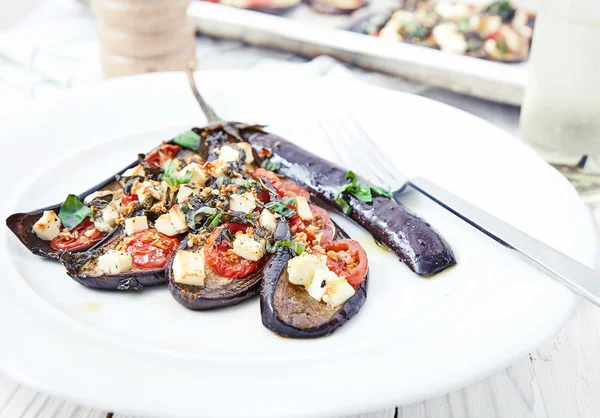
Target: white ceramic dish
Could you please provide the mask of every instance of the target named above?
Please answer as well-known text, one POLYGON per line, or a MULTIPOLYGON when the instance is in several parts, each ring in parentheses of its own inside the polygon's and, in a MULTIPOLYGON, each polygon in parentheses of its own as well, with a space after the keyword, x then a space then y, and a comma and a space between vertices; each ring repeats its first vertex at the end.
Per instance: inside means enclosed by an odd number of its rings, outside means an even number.
MULTIPOLYGON (((576 298, 566 289, 419 195, 408 193, 404 202, 432 223, 452 245, 459 265, 431 280, 420 279, 388 253, 380 250, 366 233, 342 220, 349 233, 364 244, 370 258, 371 278, 368 299, 361 312, 331 337, 308 341, 280 339, 261 326, 257 299, 228 310, 199 313, 188 311, 177 304, 163 287, 137 293, 92 291, 73 282, 58 265, 29 254, 4 226, 1 230, 0 331, 0 366, 3 371, 42 391, 94 407, 131 414, 157 416, 318 416, 356 413, 417 401, 467 385, 513 362, 555 331, 574 306, 576 298)), ((335 152, 325 147, 316 120, 352 111, 406 173, 424 175, 583 262, 591 265, 596 245, 593 223, 570 184, 526 147, 485 122, 450 107, 423 98, 353 83, 275 73, 207 72, 196 76, 201 89, 222 118, 268 123, 271 130, 335 160, 335 152)), ((17 113, 2 123, 5 158, 1 169, 3 178, 12 184, 4 193, 1 216, 60 201, 69 192, 80 192, 130 162, 137 155, 184 129, 205 123, 181 72, 116 79, 73 93, 59 102, 17 113)))

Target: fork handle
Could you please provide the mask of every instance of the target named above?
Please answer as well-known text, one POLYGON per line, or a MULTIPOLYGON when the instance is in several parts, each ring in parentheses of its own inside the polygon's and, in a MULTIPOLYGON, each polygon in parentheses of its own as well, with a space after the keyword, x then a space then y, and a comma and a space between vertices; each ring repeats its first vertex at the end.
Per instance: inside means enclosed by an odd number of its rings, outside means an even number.
POLYGON ((408 182, 408 184, 446 209, 504 246, 521 254, 529 261, 547 274, 598 306, 600 306, 600 274, 592 269, 575 260, 480 209, 425 178, 415 177, 408 182))

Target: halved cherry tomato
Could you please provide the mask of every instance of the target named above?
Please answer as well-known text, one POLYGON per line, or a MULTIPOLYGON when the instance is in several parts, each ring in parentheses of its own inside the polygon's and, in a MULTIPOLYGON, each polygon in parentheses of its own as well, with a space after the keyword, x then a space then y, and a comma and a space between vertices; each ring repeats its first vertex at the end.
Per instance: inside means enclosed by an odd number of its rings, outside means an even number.
MULTIPOLYGON (((302 196, 309 200, 310 196, 309 192, 291 179, 278 177, 275 173, 262 168, 257 168, 253 171, 255 176, 263 178, 273 185, 274 189, 281 198, 288 197, 302 196)), ((262 200, 267 195, 262 195, 258 197, 262 200)))
POLYGON ((84 250, 104 237, 104 234, 96 229, 93 223, 89 218, 85 218, 80 224, 70 231, 70 236, 69 238, 58 236, 49 243, 51 247, 57 250, 67 250, 73 252, 84 250))
POLYGON ((366 253, 360 244, 356 241, 350 239, 336 240, 324 246, 324 248, 327 252, 327 265, 329 269, 339 276, 344 276, 350 285, 356 289, 365 278, 368 268, 368 262, 366 253))
POLYGON ((181 147, 177 145, 171 144, 163 143, 159 149, 148 154, 144 159, 145 162, 152 167, 162 167, 166 161, 175 158, 181 149, 181 147))
POLYGON ((232 223, 228 223, 216 228, 209 237, 205 245, 204 255, 206 264, 218 273, 219 275, 234 279, 245 277, 257 271, 263 263, 264 259, 257 261, 253 261, 242 258, 233 252, 233 243, 223 238, 219 244, 215 241, 223 229, 228 228, 233 235, 240 231, 246 233, 252 231, 252 227, 245 225, 232 223))
POLYGON ((124 207, 133 201, 138 201, 138 196, 135 194, 130 194, 124 193, 122 196, 121 201, 121 203, 124 207))
POLYGON ((323 233, 320 243, 325 244, 331 242, 335 235, 335 226, 331 220, 328 212, 324 209, 311 204, 309 206, 313 215, 313 220, 309 221, 304 221, 296 214, 289 219, 289 224, 292 234, 303 232, 307 235, 307 239, 309 243, 313 243, 315 236, 319 233, 323 233))
POLYGON ((140 231, 125 239, 125 251, 132 256, 134 266, 141 269, 155 269, 164 267, 172 256, 179 244, 179 239, 174 237, 170 237, 154 229, 148 229, 140 231))

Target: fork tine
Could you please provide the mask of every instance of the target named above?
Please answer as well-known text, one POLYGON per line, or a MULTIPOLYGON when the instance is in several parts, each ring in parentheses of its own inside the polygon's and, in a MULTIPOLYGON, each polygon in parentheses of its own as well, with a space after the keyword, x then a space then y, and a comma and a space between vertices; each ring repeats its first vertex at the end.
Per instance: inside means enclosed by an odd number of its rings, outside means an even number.
POLYGON ((375 142, 362 127, 351 114, 348 119, 350 119, 362 138, 368 142, 370 146, 366 147, 367 149, 371 149, 376 159, 380 161, 381 164, 377 165, 387 173, 382 175, 386 178, 391 178, 400 180, 405 178, 406 176, 398 170, 393 162, 379 147, 375 142))
POLYGON ((386 177, 381 175, 377 165, 378 160, 381 158, 372 150, 370 146, 365 146, 364 142, 362 139, 362 134, 358 135, 356 129, 352 129, 349 124, 341 123, 346 133, 347 137, 352 139, 344 144, 345 146, 349 142, 351 142, 354 150, 353 155, 356 156, 356 161, 360 167, 361 171, 368 170, 370 175, 365 176, 370 180, 381 185, 387 185, 386 177))
POLYGON ((319 120, 318 123, 322 131, 324 132, 326 141, 327 141, 332 149, 336 154, 336 155, 340 156, 342 160, 342 164, 348 166, 352 164, 345 152, 339 152, 338 146, 336 147, 334 138, 335 134, 327 125, 322 122, 324 121, 319 120))

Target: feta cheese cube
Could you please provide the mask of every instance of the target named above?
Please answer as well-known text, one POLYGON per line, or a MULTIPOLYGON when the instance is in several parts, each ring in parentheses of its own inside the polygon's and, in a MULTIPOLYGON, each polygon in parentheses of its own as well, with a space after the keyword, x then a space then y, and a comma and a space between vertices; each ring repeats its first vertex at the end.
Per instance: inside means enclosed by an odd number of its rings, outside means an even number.
POLYGON ((230 197, 230 210, 235 211, 242 212, 248 214, 252 212, 256 206, 255 198, 251 192, 246 192, 242 194, 232 194, 230 197))
POLYGON ((101 211, 101 216, 94 221, 95 228, 101 232, 109 232, 116 226, 116 222, 119 218, 119 214, 117 210, 110 206, 105 206, 101 211))
POLYGON ((312 279, 311 279, 309 284, 305 285, 306 290, 311 297, 316 300, 321 301, 323 296, 327 289, 326 287, 329 281, 333 281, 337 279, 337 275, 327 269, 320 269, 315 271, 312 279))
POLYGON ((131 270, 132 266, 132 259, 131 255, 121 251, 110 250, 98 258, 97 264, 99 269, 103 272, 109 274, 115 274, 127 272, 131 270))
POLYGON ((298 215, 302 220, 309 221, 313 220, 313 215, 308 203, 305 197, 301 196, 297 196, 296 199, 297 209, 298 215))
POLYGON ((240 150, 229 145, 225 145, 220 148, 219 153, 219 160, 227 162, 236 162, 240 160, 242 155, 241 154, 240 150))
POLYGON ((181 210, 178 205, 174 205, 169 211, 168 213, 162 215, 156 220, 155 224, 155 228, 160 232, 164 234, 169 236, 173 236, 178 235, 184 233, 189 229, 186 223, 185 216, 181 210))
POLYGON ((54 211, 50 210, 51 211, 44 211, 41 218, 34 224, 32 230, 36 235, 39 238, 46 241, 50 241, 56 237, 60 232, 62 225, 60 220, 54 211))
POLYGON ((140 183, 136 183, 132 188, 132 192, 136 194, 140 202, 144 202, 147 198, 151 197, 160 201, 161 197, 161 192, 162 188, 157 188, 151 181, 145 181, 140 183))
POLYGON ((180 203, 185 203, 194 194, 195 190, 191 187, 186 185, 182 185, 179 189, 177 195, 177 202, 180 203))
POLYGON ((252 261, 257 261, 261 259, 265 254, 266 248, 264 240, 258 241, 246 234, 239 234, 235 239, 233 243, 233 252, 240 257, 252 261))
POLYGON ((464 35, 458 30, 458 26, 452 22, 445 22, 434 27, 432 33, 435 40, 441 50, 457 53, 462 53, 466 52, 468 46, 464 35))
POLYGON ((208 171, 212 176, 217 177, 224 176, 226 173, 229 167, 229 163, 225 161, 216 159, 208 164, 208 171))
POLYGON ((198 286, 204 286, 205 274, 205 266, 203 252, 198 253, 187 251, 178 251, 173 262, 173 278, 176 283, 198 286))
POLYGON ((332 307, 337 307, 343 304, 351 297, 355 294, 355 290, 344 278, 338 277, 333 273, 332 273, 337 279, 331 278, 327 279, 326 289, 325 293, 322 297, 322 301, 326 303, 332 307))
POLYGON ((300 255, 290 260, 287 267, 288 278, 291 283, 295 284, 309 286, 316 271, 319 270, 327 270, 326 260, 326 256, 322 255, 316 255, 304 252, 300 255))
POLYGON ((135 217, 127 218, 125 221, 125 231, 128 236, 132 235, 137 232, 142 231, 148 229, 148 222, 146 216, 137 216, 135 217))
POLYGON ((190 185, 198 187, 203 187, 208 179, 207 175, 203 168, 196 162, 192 162, 184 167, 181 171, 181 174, 185 174, 185 172, 192 172, 192 178, 189 183, 190 185))
POLYGON ((271 211, 267 209, 264 209, 261 214, 259 218, 259 223, 261 227, 265 229, 271 233, 274 233, 276 228, 276 218, 275 214, 271 211))

